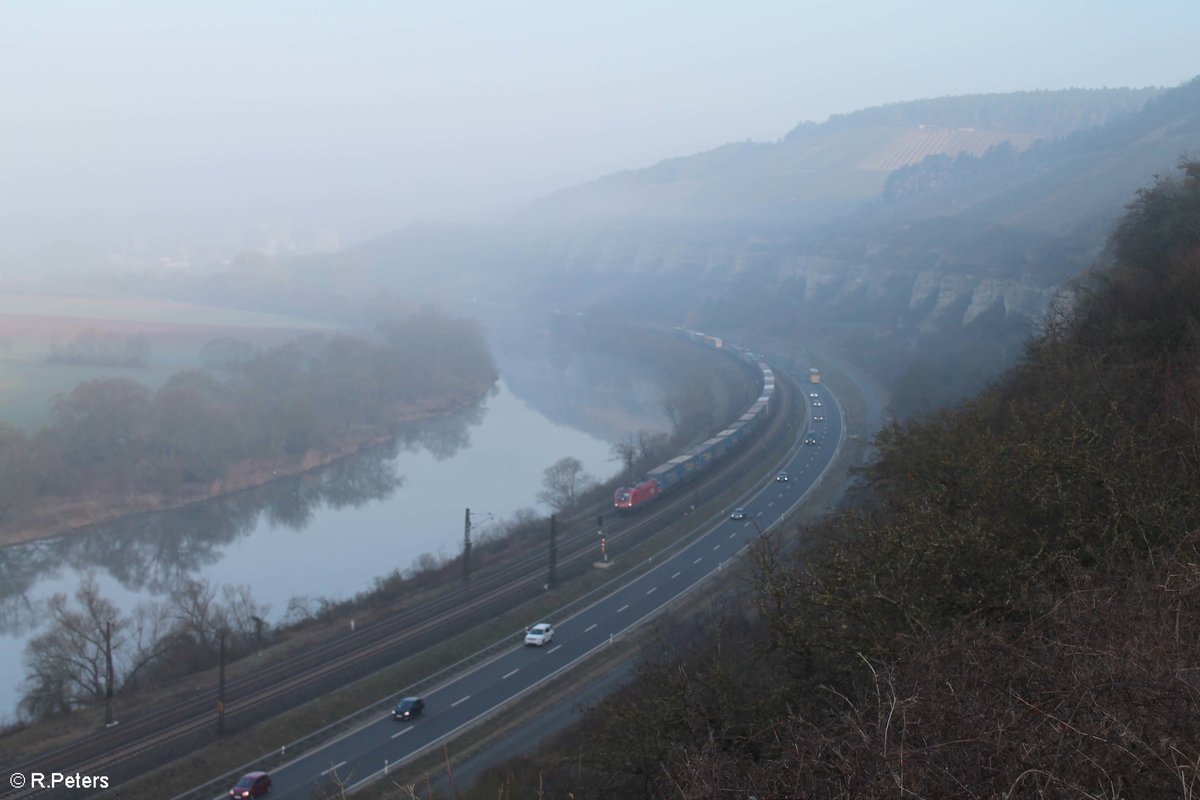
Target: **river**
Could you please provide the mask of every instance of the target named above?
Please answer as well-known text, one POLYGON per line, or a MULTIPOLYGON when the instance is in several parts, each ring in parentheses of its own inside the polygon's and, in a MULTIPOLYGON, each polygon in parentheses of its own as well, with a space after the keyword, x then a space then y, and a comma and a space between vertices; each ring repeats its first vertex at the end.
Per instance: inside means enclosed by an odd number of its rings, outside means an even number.
POLYGON ((462 546, 464 509, 471 508, 475 537, 486 536, 521 508, 548 511, 536 501, 545 468, 566 455, 578 458, 589 475, 606 480, 620 468, 610 455, 610 443, 639 429, 665 430, 668 426, 660 407, 661 392, 649 371, 603 354, 508 348, 496 350, 502 380, 476 407, 443 418, 409 425, 395 441, 307 475, 280 479, 267 486, 171 512, 144 515, 65 536, 0 549, 0 720, 13 721, 25 673, 24 656, 27 642, 41 631, 46 600, 56 593, 72 594, 87 574, 93 577, 105 597, 127 614, 140 603, 161 603, 186 580, 208 581, 212 586, 248 586, 255 602, 268 606, 267 622, 278 623, 297 598, 341 600, 371 588, 375 579, 397 569, 408 572, 419 558, 456 558, 462 546))

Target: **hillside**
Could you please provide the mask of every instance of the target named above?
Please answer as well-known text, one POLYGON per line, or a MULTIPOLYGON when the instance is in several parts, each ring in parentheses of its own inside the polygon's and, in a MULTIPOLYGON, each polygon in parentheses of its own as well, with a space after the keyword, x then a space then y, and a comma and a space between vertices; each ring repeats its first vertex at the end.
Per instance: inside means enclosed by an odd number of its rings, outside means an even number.
MULTIPOLYGON (((286 292, 276 292, 274 310, 298 310, 309 304, 347 316, 360 296, 453 306, 475 300, 501 307, 576 310, 722 329, 731 334, 820 337, 878 374, 894 393, 893 411, 902 417, 971 394, 1014 359, 1053 301, 1071 302, 1063 284, 1093 261, 1131 193, 1200 149, 1200 80, 1174 89, 1038 92, 937 99, 894 104, 799 126, 778 143, 737 144, 605 178, 552 195, 519 215, 490 226, 411 226, 339 253, 290 262, 286 292)), ((168 291, 233 301, 252 292, 244 273, 198 286, 182 280, 168 291)))
POLYGON ((1119 116, 1107 124, 1076 131, 1072 135, 1028 149, 1003 148, 979 158, 964 157, 932 159, 898 170, 887 179, 881 213, 906 218, 930 215, 958 216, 1026 230, 1067 231, 1098 215, 1114 220, 1129 196, 1147 181, 1147 176, 1162 173, 1197 148, 1200 138, 1200 79, 1151 98, 1139 112, 1119 116))
POLYGON ((1135 190, 1174 167, 1185 154, 1200 152, 1200 79, 1156 96, 1141 110, 1054 142, 1039 143, 1022 153, 1007 145, 978 156, 935 157, 892 172, 880 197, 855 212, 808 230, 754 220, 743 224, 693 226, 691 235, 662 226, 610 225, 601 232, 578 233, 561 256, 559 273, 587 281, 596 304, 637 314, 666 314, 750 337, 756 334, 820 336, 873 370, 894 392, 893 411, 903 417, 975 392, 1019 354, 1021 340, 1037 330, 1052 302, 1071 303, 1072 292, 1063 285, 1096 258, 1108 233, 1135 190), (622 290, 631 279, 643 290, 633 296, 622 290))
POLYGON ((1076 307, 1028 344, 1018 365, 986 391, 952 410, 934 412, 884 430, 864 494, 847 510, 819 524, 759 543, 753 590, 715 606, 709 616, 645 650, 635 683, 601 704, 580 728, 539 755, 499 767, 468 797, 573 796, 577 798, 778 797, 1189 798, 1200 759, 1200 594, 1200 403, 1200 162, 1192 161, 1135 196, 1096 267, 1079 280, 1076 307))
POLYGON ((648 168, 627 171, 552 194, 531 209, 531 220, 555 222, 618 218, 696 220, 757 218, 758 222, 778 219, 805 226, 832 219, 881 194, 890 172, 933 156, 980 155, 1005 142, 1019 153, 1039 141, 1053 139, 1137 111, 1157 90, 1108 89, 967 96, 901 103, 834 117, 822 124, 803 123, 777 143, 732 143, 705 153, 667 160, 648 168))

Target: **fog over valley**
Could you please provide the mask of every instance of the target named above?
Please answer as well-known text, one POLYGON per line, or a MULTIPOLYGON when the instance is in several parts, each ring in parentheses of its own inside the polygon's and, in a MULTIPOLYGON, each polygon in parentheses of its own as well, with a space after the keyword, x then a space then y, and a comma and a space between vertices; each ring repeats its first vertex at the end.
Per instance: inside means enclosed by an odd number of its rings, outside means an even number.
POLYGON ((0 11, 0 711, 0 785, 6 798, 273 798, 654 800, 683 797, 1186 797, 1200 765, 1200 560, 1200 336, 1200 17, 1193 2, 803 3, 403 4, 375 0, 180 4, 46 0, 0 11))
POLYGON ((1193 75, 1189 46, 1197 24, 1186 2, 1160 3, 1147 15, 1121 4, 1040 6, 1028 3, 969 9, 947 1, 900 9, 881 2, 858 8, 851 17, 827 5, 762 4, 753 9, 627 4, 578 11, 525 3, 499 10, 480 3, 461 4, 452 14, 414 5, 401 12, 381 3, 311 4, 302 13, 283 3, 170 7, 136 1, 111 10, 66 1, 8 7, 0 34, 0 90, 7 113, 0 144, 10 155, 0 167, 0 254, 11 281, 54 273, 145 272, 218 266, 250 248, 278 258, 296 252, 330 252, 413 222, 490 217, 567 186, 737 141, 774 142, 798 124, 888 103, 951 95, 1072 88, 1175 86, 1193 75))

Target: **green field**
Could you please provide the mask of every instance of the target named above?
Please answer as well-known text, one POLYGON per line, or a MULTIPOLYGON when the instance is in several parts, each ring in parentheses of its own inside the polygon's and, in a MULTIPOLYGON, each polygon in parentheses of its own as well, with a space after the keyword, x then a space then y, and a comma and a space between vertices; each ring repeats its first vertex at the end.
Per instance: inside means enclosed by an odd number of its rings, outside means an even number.
POLYGON ((132 297, 100 297, 0 294, 0 420, 30 433, 44 425, 55 395, 69 391, 78 383, 101 376, 119 375, 136 380, 153 389, 175 372, 199 366, 201 348, 212 339, 232 337, 262 348, 308 333, 334 330, 334 326, 321 321, 261 312, 132 297), (83 331, 113 332, 125 336, 145 336, 150 348, 144 368, 117 368, 49 363, 47 359, 55 345, 69 342, 83 331))

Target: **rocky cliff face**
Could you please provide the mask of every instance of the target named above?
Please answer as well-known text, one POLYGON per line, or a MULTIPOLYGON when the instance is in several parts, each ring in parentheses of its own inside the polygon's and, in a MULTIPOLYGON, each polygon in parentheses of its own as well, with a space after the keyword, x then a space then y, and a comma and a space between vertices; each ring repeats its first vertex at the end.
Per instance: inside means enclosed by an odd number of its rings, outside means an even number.
POLYGON ((912 275, 912 287, 908 302, 909 310, 920 313, 925 309, 917 326, 922 333, 944 332, 990 318, 996 318, 1009 323, 1036 323, 1041 320, 1051 303, 1063 295, 1064 290, 1057 288, 1049 289, 1016 281, 966 275, 925 271, 912 275))
POLYGON ((1070 294, 1059 287, 1048 288, 1018 281, 932 270, 914 272, 892 271, 875 267, 813 267, 791 272, 790 282, 800 290, 799 298, 811 313, 837 313, 839 317, 858 309, 864 318, 886 324, 889 318, 895 327, 908 328, 927 336, 953 334, 956 330, 974 325, 1037 326, 1053 302, 1064 302, 1070 294))
POLYGON ((807 315, 874 322, 930 336, 953 334, 956 330, 974 325, 1036 326, 1053 302, 1069 302, 1069 292, 1061 287, 1048 287, 1027 280, 936 269, 933 265, 926 269, 891 268, 879 264, 849 263, 832 258, 795 252, 765 252, 751 248, 703 247, 680 243, 642 243, 629 248, 601 247, 588 253, 575 252, 575 263, 613 285, 631 287, 644 277, 670 275, 683 291, 693 291, 716 300, 734 295, 747 284, 780 302, 791 304, 807 315))

